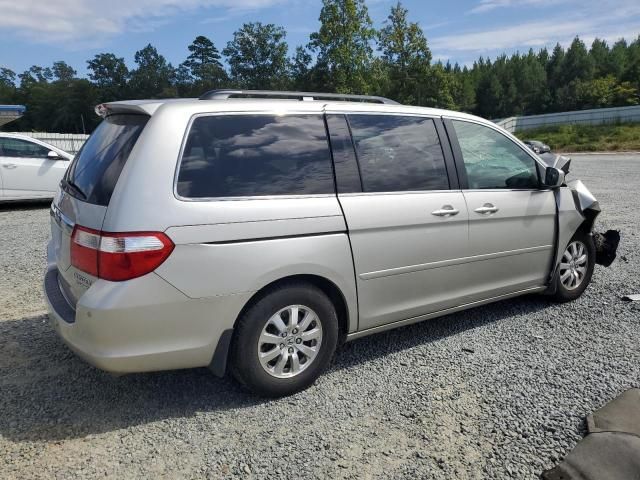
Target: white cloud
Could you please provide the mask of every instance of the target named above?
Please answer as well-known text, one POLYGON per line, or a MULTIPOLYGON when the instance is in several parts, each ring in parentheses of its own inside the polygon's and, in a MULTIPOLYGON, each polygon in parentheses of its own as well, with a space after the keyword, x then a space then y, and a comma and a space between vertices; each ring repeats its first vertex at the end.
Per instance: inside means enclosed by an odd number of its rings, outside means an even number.
POLYGON ((572 21, 560 23, 556 22, 550 23, 543 21, 521 23, 507 27, 500 27, 488 30, 436 37, 430 42, 433 49, 441 49, 459 51, 479 51, 499 49, 508 49, 519 46, 533 47, 542 46, 553 40, 575 35, 589 26, 588 22, 576 22, 572 21))
POLYGON ((430 42, 432 49, 458 58, 463 51, 469 54, 498 54, 505 50, 536 48, 554 45, 558 42, 567 46, 576 35, 588 44, 596 37, 612 42, 622 37, 632 40, 640 34, 640 2, 636 0, 583 0, 578 4, 573 5, 574 0, 520 0, 516 2, 512 0, 480 0, 479 4, 474 10, 479 13, 479 7, 488 10, 526 4, 547 5, 564 3, 568 9, 553 8, 541 9, 535 20, 529 20, 531 16, 524 16, 506 26, 496 25, 480 30, 464 32, 432 38, 430 42))
POLYGON ((477 6, 471 9, 469 13, 485 13, 499 8, 531 6, 541 7, 566 3, 570 3, 572 0, 493 0, 480 0, 477 6))
POLYGON ((272 6, 288 0, 49 0, 45 2, 41 0, 0 0, 0 28, 11 31, 37 42, 69 44, 80 42, 85 46, 98 44, 106 39, 127 31, 149 31, 171 21, 171 17, 179 13, 192 12, 202 8, 211 7, 219 8, 228 13, 259 9, 272 6))

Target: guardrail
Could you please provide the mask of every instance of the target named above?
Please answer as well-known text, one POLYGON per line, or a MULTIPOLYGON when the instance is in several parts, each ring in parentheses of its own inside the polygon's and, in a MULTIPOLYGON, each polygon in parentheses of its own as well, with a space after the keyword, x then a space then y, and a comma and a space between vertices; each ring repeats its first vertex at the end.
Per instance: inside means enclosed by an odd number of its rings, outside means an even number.
POLYGON ((67 152, 73 154, 77 153, 86 140, 90 136, 83 134, 65 134, 41 132, 14 132, 18 134, 32 137, 50 144, 67 152))
POLYGON ((510 132, 533 129, 548 126, 575 124, 596 125, 612 123, 635 122, 640 122, 640 105, 636 106, 607 108, 565 112, 527 116, 515 117, 511 117, 495 121, 495 123, 510 132))

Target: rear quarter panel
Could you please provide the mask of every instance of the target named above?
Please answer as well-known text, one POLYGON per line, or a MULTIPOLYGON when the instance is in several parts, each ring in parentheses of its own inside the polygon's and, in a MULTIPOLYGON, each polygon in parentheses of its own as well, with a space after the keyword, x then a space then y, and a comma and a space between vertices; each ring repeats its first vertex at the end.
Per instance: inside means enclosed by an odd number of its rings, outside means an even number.
MULTIPOLYGON (((343 294, 349 313, 349 332, 355 331, 357 327, 357 296, 349 240, 346 233, 337 233, 225 243, 185 243, 177 245, 171 257, 155 272, 191 298, 206 298, 220 296, 253 293, 277 280, 296 275, 316 275, 324 278, 336 285, 343 294)), ((171 229, 168 235, 181 235, 178 229, 171 229)))
MULTIPOLYGON (((103 225, 104 231, 165 231, 176 245, 169 258, 156 270, 157 274, 191 298, 201 299, 255 292, 272 282, 288 276, 304 274, 321 276, 335 284, 341 291, 346 301, 350 319, 349 332, 357 328, 357 299, 351 251, 344 218, 336 195, 285 196, 192 200, 179 199, 174 193, 175 174, 183 140, 192 116, 203 113, 202 106, 211 106, 212 114, 221 103, 202 103, 191 105, 166 105, 159 108, 150 119, 131 153, 114 191, 103 225)), ((321 105, 296 105, 290 113, 297 113, 294 108, 316 109, 321 115, 321 105)))

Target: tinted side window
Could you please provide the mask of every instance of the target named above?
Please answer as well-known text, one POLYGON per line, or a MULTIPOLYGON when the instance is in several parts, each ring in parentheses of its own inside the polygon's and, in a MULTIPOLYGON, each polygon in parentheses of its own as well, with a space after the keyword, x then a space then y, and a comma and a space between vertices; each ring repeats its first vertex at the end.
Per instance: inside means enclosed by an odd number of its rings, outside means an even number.
POLYGON ((177 192, 181 197, 198 198, 335 193, 330 154, 323 117, 319 115, 224 115, 199 117, 194 120, 187 138, 178 175, 177 192))
POLYGON ((486 126, 462 121, 453 121, 459 144, 461 149, 470 189, 499 189, 503 188, 516 189, 531 189, 539 187, 539 182, 536 163, 525 151, 504 135, 486 126))
POLYGON ((46 158, 49 151, 49 149, 45 147, 35 143, 20 139, 10 138, 0 138, 0 155, 7 157, 11 157, 42 158, 46 158))
POLYGON ((448 180, 443 153, 433 119, 417 117, 385 115, 349 115, 348 117, 358 157, 364 192, 375 192, 437 190, 449 188, 448 180))

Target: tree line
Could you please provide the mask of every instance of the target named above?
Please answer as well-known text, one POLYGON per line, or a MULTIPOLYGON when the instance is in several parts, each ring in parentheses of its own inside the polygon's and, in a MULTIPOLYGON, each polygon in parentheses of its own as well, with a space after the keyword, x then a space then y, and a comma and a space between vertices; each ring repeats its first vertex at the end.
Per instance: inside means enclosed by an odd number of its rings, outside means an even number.
POLYGON ((592 108, 640 104, 640 35, 631 42, 621 39, 611 45, 597 38, 589 47, 577 36, 566 50, 559 43, 550 51, 545 48, 491 59, 481 57, 470 66, 432 61, 432 54, 425 35, 418 23, 411 21, 408 10, 399 2, 391 8, 388 17, 377 30, 369 15, 365 0, 323 0, 318 31, 311 34, 307 45, 297 46, 290 56, 284 27, 258 22, 246 23, 236 31, 221 52, 207 36, 198 36, 188 47, 188 57, 175 67, 151 43, 134 54, 135 67, 130 69, 123 58, 111 53, 99 53, 87 62, 88 78, 79 78, 76 71, 64 61, 55 62, 51 67, 34 66, 19 75, 7 68, 0 68, 0 103, 27 105, 27 112, 23 118, 9 125, 9 129, 66 132, 90 132, 100 120, 92 111, 97 103, 123 99, 192 97, 214 88, 282 89, 380 95, 408 104, 461 110, 492 118, 592 108))

